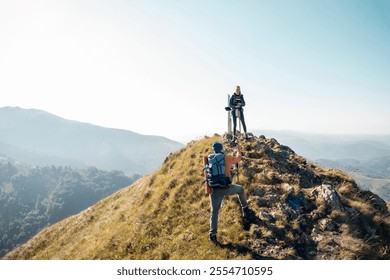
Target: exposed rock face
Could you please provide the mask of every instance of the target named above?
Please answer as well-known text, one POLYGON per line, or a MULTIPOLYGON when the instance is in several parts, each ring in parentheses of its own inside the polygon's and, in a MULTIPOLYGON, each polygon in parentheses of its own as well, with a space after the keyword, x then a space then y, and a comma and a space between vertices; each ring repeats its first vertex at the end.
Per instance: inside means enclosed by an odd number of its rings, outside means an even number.
POLYGON ((357 185, 350 177, 339 170, 327 169, 314 165, 298 155, 288 147, 281 145, 274 139, 268 139, 262 136, 244 144, 244 159, 241 170, 248 179, 242 184, 249 188, 254 187, 251 191, 251 203, 259 207, 259 220, 254 226, 256 235, 260 237, 253 244, 263 256, 279 258, 289 258, 286 254, 286 247, 293 246, 295 253, 295 257, 306 259, 343 259, 366 258, 390 258, 389 252, 389 224, 385 230, 381 223, 376 224, 375 220, 379 219, 389 222, 387 205, 385 201, 373 193, 358 189, 357 185), (289 234, 293 241, 288 245, 284 242, 289 234), (379 231, 384 234, 381 239, 376 237, 379 231), (371 245, 366 244, 366 240, 373 241, 371 245), (268 236, 262 235, 258 232, 266 232, 268 236), (375 230, 374 223, 380 228, 375 230))
POLYGON ((340 203, 340 201, 339 196, 336 191, 331 185, 323 184, 314 189, 311 194, 315 196, 313 197, 318 197, 323 199, 328 206, 335 210, 339 210, 340 211, 344 209, 340 203))

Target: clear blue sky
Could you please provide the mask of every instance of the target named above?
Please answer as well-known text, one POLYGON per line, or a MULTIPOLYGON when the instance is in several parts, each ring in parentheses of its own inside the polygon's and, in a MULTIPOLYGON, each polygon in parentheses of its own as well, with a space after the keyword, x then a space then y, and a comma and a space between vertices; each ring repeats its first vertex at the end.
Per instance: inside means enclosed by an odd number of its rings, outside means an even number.
POLYGON ((247 102, 245 115, 249 129, 282 129, 331 134, 390 134, 390 1, 368 0, 229 1, 184 0, 168 1, 96 1, 70 0, 6 1, 0 0, 0 106, 13 106, 41 109, 66 118, 109 127, 121 128, 145 134, 163 135, 178 140, 185 140, 226 130, 226 115, 224 108, 228 94, 233 92, 236 85, 240 85, 247 102))

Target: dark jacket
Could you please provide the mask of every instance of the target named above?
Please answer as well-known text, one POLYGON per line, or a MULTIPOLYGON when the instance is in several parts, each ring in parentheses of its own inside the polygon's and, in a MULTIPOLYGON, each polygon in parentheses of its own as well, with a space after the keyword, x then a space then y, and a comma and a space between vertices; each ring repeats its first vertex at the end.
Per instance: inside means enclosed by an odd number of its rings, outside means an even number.
POLYGON ((244 97, 241 93, 240 95, 233 94, 230 99, 229 103, 229 107, 233 109, 231 110, 235 110, 237 105, 240 104, 241 104, 240 110, 243 110, 243 108, 241 107, 245 106, 245 102, 244 97))

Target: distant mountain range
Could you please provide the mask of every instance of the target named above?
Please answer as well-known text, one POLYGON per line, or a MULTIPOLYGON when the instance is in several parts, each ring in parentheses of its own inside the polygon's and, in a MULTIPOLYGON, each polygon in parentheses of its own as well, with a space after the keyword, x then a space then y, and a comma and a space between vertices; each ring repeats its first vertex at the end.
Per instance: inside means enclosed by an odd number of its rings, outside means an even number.
POLYGON ((330 135, 308 134, 291 131, 255 130, 253 133, 257 135, 264 135, 267 137, 275 138, 282 143, 291 147, 294 151, 307 158, 315 161, 320 159, 337 160, 351 160, 366 161, 382 157, 390 156, 390 135, 330 135))
POLYGON ((2 107, 0 111, 0 153, 29 164, 38 166, 55 165, 78 167, 94 166, 106 170, 121 170, 128 175, 149 173, 158 168, 169 154, 184 145, 180 143, 160 136, 141 135, 130 131, 102 127, 95 125, 64 119, 44 111, 35 109, 24 109, 17 107, 2 107))
POLYGON ((364 190, 368 190, 378 195, 384 199, 388 201, 390 201, 390 178, 382 179, 384 178, 374 178, 365 176, 359 173, 354 172, 350 172, 351 177, 357 182, 360 188, 364 190))
POLYGON ((390 156, 385 156, 381 157, 377 157, 367 160, 361 161, 354 159, 344 159, 336 160, 320 159, 315 162, 325 166, 333 168, 338 168, 344 170, 348 172, 354 172, 358 173, 375 178, 390 178, 390 156))

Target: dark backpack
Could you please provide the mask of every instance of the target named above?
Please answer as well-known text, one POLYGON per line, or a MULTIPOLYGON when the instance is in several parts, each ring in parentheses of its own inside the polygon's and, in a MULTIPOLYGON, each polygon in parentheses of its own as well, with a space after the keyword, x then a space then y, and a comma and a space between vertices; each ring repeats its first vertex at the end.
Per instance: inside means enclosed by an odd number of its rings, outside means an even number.
POLYGON ((216 154, 212 154, 208 155, 208 161, 205 167, 206 175, 206 180, 211 188, 221 188, 225 187, 230 184, 231 184, 231 181, 229 177, 225 176, 225 163, 224 159, 225 155, 222 153, 218 153, 216 154))

